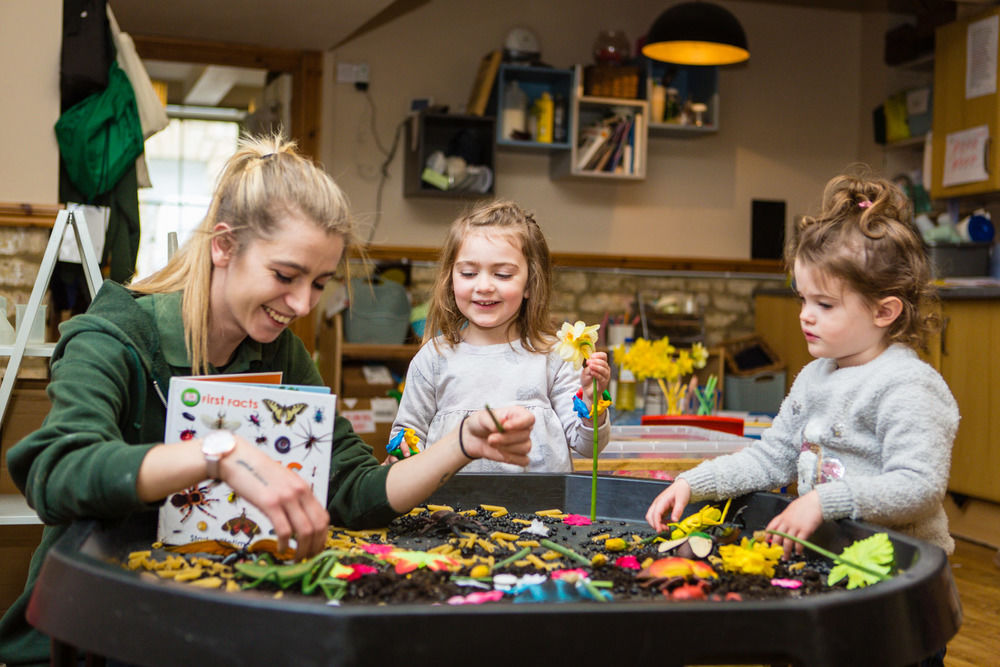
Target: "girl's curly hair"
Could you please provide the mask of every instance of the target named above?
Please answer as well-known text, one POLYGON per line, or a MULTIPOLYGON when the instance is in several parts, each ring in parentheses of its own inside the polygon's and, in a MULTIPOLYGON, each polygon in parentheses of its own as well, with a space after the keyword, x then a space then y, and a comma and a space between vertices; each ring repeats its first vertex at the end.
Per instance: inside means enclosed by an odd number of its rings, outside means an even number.
POLYGON ((796 260, 809 264, 828 276, 838 278, 872 305, 887 297, 898 297, 903 307, 900 316, 888 327, 888 341, 902 343, 914 348, 926 349, 928 338, 940 325, 934 306, 938 296, 931 282, 931 272, 925 243, 913 222, 912 205, 900 188, 886 179, 870 175, 865 169, 831 178, 824 190, 821 213, 817 216, 804 216, 796 224, 784 252, 786 268, 792 272, 796 260))

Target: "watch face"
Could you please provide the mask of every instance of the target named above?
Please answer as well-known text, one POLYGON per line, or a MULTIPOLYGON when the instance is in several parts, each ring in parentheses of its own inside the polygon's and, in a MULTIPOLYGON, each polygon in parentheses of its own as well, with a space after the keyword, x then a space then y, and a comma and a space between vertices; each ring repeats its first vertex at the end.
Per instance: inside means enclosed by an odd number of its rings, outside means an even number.
POLYGON ((213 431, 204 439, 202 449, 205 454, 211 454, 216 455, 228 453, 235 447, 235 439, 232 433, 227 431, 213 431))

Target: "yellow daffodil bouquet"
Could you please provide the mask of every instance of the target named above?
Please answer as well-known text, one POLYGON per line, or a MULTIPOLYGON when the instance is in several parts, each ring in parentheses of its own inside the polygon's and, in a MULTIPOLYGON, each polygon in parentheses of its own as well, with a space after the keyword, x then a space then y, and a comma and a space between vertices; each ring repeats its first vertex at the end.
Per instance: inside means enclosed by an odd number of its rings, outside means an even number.
POLYGON ((669 341, 667 336, 656 341, 652 341, 642 338, 637 338, 627 351, 622 344, 614 349, 614 358, 617 363, 634 374, 637 380, 652 378, 656 380, 666 400, 667 414, 674 415, 681 414, 681 408, 686 397, 687 387, 682 381, 696 369, 704 368, 708 358, 708 350, 700 343, 696 343, 689 349, 677 349, 669 341))

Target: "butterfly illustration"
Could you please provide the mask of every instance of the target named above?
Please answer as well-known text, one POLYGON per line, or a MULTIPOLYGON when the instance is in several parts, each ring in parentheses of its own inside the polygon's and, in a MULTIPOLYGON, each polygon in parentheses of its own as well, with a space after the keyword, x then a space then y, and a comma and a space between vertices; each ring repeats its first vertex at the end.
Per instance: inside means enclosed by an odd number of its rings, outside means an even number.
POLYGON ((297 416, 309 407, 307 403, 299 403, 287 406, 283 406, 268 398, 264 398, 263 402, 270 412, 275 425, 281 424, 283 422, 287 425, 291 426, 294 422, 297 416))
POLYGON ((225 419, 226 415, 224 411, 219 411, 215 417, 211 417, 207 415, 201 415, 201 418, 205 425, 214 430, 223 430, 234 431, 239 428, 240 422, 238 421, 225 419))

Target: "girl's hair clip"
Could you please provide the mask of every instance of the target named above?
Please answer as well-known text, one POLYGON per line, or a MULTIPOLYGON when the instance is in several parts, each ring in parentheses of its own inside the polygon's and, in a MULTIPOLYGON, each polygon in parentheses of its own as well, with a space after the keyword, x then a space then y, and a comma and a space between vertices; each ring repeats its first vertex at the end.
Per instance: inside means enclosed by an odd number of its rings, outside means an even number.
POLYGON ((261 161, 262 160, 266 160, 275 156, 276 154, 272 152, 273 153, 268 153, 260 156, 261 161))
POLYGON ((871 206, 873 202, 869 201, 865 200, 866 201, 861 201, 857 203, 858 207, 863 209, 871 206))

